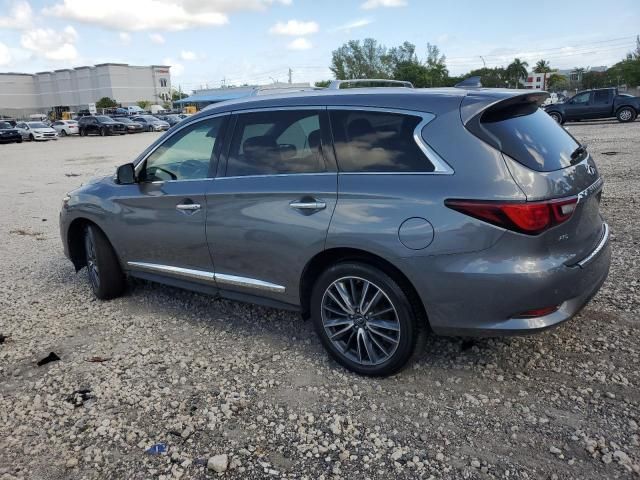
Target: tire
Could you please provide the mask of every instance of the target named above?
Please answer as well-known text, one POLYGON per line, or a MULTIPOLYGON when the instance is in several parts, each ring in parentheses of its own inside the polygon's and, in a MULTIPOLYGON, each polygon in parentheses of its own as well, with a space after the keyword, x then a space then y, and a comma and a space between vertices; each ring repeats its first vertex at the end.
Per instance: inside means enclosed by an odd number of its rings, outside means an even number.
POLYGON ((110 243, 102 231, 94 225, 87 225, 84 232, 84 240, 85 258, 88 277, 90 285, 94 294, 98 299, 107 300, 120 296, 123 292, 125 288, 125 278, 120 266, 118 259, 110 243))
POLYGON ((62 137, 66 137, 68 135, 66 131, 67 130, 62 129, 64 130, 61 130, 60 135, 62 137))
POLYGON ((35 138, 33 134, 30 134, 29 137, 29 141, 31 142, 35 141, 35 138))
POLYGON ((367 264, 352 262, 347 262, 334 265, 321 274, 313 286, 310 305, 312 319, 315 329, 325 348, 333 359, 346 368, 361 375, 374 376, 386 376, 395 373, 404 367, 413 355, 419 334, 418 322, 410 301, 396 281, 380 270, 367 264), (343 298, 338 290, 340 286, 352 303, 354 314, 349 315, 343 298), (368 304, 377 294, 376 304, 368 304), (364 307, 360 311, 359 304, 364 307))
POLYGON ((103 128, 101 128, 100 131, 100 136, 104 136, 102 137, 106 136, 106 130, 103 128))
POLYGON ((79 129, 79 133, 80 137, 82 137, 86 136, 86 133, 84 129, 79 129))
POLYGON ((619 122, 623 123, 627 123, 632 122, 636 119, 637 113, 634 108, 627 106, 621 108, 617 111, 616 116, 619 122))
POLYGON ((562 116, 559 112, 558 112, 553 111, 548 113, 551 118, 559 124, 561 125, 564 124, 564 120, 562 116))
POLYGON ((18 138, 20 139, 16 140, 17 141, 15 142, 19 144, 23 142, 23 139, 22 138, 18 138))
POLYGON ((148 132, 153 133, 154 129, 153 126, 149 126, 148 128, 148 132))

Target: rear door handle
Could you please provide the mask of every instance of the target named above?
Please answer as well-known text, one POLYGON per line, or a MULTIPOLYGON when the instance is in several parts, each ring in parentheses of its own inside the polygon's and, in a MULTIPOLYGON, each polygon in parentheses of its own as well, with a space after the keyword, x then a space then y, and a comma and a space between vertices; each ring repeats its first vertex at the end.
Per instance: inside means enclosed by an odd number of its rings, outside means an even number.
POLYGON ((304 210, 320 210, 326 208, 326 203, 322 201, 314 200, 310 201, 294 201, 290 203, 290 207, 295 209, 304 210))

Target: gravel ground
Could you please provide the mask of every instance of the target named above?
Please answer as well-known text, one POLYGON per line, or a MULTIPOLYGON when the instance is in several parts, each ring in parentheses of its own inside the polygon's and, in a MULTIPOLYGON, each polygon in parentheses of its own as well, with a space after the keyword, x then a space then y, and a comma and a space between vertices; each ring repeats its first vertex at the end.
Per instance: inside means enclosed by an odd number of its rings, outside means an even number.
POLYGON ((361 378, 340 368, 326 357, 309 323, 290 313, 220 300, 167 287, 135 281, 125 297, 107 303, 93 300, 83 271, 77 275, 62 254, 57 217, 63 193, 96 174, 110 173, 157 137, 150 133, 114 138, 68 138, 55 142, 0 146, 0 199, 4 207, 0 224, 0 479, 27 478, 33 479, 254 478, 426 478, 591 479, 640 477, 640 374, 638 368, 640 357, 640 227, 637 190, 640 183, 640 123, 597 122, 570 125, 568 129, 594 152, 606 181, 602 209, 613 230, 613 262, 609 279, 594 300, 575 319, 554 330, 536 336, 500 339, 425 338, 411 367, 388 379, 361 378), (60 360, 40 366, 36 365, 52 351, 60 360))

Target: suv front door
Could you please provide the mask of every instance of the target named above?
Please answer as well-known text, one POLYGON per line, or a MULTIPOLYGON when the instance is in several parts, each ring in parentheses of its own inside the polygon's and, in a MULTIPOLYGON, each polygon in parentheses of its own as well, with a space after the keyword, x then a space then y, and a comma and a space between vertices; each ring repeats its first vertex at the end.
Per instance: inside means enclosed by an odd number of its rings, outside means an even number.
POLYGON ((213 286, 213 267, 205 235, 205 221, 206 209, 205 194, 211 182, 228 115, 207 118, 190 124, 176 131, 160 144, 142 161, 136 166, 138 183, 119 186, 120 194, 114 200, 118 210, 118 219, 121 229, 117 239, 122 243, 118 249, 127 266, 133 273, 141 271, 192 281, 202 281, 213 286))
POLYGON ((218 175, 207 192, 207 238, 214 261, 217 286, 231 296, 235 294, 267 297, 296 306, 299 301, 299 281, 307 261, 324 249, 327 232, 337 196, 337 174, 330 141, 326 108, 303 108, 291 109, 270 109, 236 114, 231 122, 235 124, 228 151, 220 165, 218 175))

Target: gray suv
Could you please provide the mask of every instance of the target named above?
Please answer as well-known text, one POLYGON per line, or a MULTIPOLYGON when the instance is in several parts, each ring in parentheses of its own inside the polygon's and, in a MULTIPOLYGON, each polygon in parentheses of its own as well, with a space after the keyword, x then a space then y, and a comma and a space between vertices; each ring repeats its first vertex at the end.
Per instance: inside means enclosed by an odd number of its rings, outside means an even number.
POLYGON ((598 212, 603 183, 591 154, 539 107, 547 96, 542 92, 472 88, 427 89, 382 88, 330 90, 257 97, 217 104, 184 121, 157 140, 135 160, 118 168, 116 175, 95 180, 66 195, 59 220, 64 251, 78 270, 86 266, 92 290, 100 300, 123 294, 126 275, 228 298, 298 311, 313 320, 318 336, 332 357, 347 368, 364 375, 388 375, 401 369, 412 356, 420 329, 444 335, 488 336, 531 333, 555 326, 575 315, 602 286, 610 266, 609 229, 598 212))

